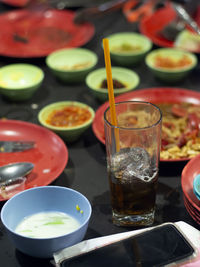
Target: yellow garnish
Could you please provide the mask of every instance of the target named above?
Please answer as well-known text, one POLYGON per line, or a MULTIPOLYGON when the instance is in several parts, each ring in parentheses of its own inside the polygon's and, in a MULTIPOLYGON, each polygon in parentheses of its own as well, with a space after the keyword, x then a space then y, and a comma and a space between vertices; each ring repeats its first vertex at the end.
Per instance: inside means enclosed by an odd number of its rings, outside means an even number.
POLYGON ((79 211, 80 211, 80 209, 79 205, 76 205, 76 210, 79 211))
POLYGON ((79 205, 76 205, 76 210, 80 212, 82 214, 83 214, 83 210, 80 209, 79 205))

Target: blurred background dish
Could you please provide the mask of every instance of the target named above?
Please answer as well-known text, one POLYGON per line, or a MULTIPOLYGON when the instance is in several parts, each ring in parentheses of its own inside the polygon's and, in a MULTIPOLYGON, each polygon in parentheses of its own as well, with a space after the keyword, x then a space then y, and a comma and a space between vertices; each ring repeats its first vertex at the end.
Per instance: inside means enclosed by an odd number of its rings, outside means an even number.
MULTIPOLYGON (((77 243, 83 239, 87 230, 91 214, 92 209, 90 204, 86 197, 77 191, 66 187, 52 186, 43 186, 41 187, 33 188, 22 192, 16 195, 8 201, 3 207, 1 211, 1 216, 2 222, 8 233, 11 240, 17 249, 24 253, 35 257, 46 258, 51 258, 54 252, 77 243), (53 237, 51 232, 51 237, 33 237, 30 231, 28 235, 16 233, 16 228, 24 219, 29 217, 29 216, 41 213, 48 213, 53 211, 57 216, 62 214, 62 217, 58 217, 57 222, 55 217, 49 220, 49 224, 56 224, 56 227, 59 227, 59 223, 62 224, 64 215, 72 217, 78 224, 78 229, 53 237)), ((46 224, 46 229, 48 229, 48 220, 46 224)), ((29 226, 31 229, 31 225, 29 222, 29 226)))
MULTIPOLYGON (((163 29, 173 21, 174 21, 176 17, 177 17, 176 12, 170 4, 166 4, 164 7, 160 8, 156 11, 150 15, 142 18, 139 25, 140 31, 140 32, 146 36, 155 44, 162 47, 174 47, 174 41, 172 40, 167 39, 162 33, 163 29)), ((200 5, 196 10, 196 14, 194 15, 194 19, 199 26, 200 24, 200 5)))
POLYGON ((152 46, 152 42, 145 36, 141 34, 132 32, 123 32, 119 33, 115 33, 111 35, 106 37, 109 41, 111 60, 115 63, 122 66, 128 66, 135 65, 142 61, 149 50, 151 50, 152 46))
POLYGON ((196 53, 200 53, 200 37, 199 35, 188 30, 183 30, 185 31, 181 31, 177 36, 174 45, 175 47, 189 51, 196 53))
MULTIPOLYGON (((0 121, 0 139, 9 141, 18 140, 31 140, 35 141, 35 147, 32 149, 26 151, 20 152, 4 153, 0 158, 0 166, 5 165, 11 163, 28 161, 34 163, 34 168, 32 172, 28 175, 25 184, 25 189, 31 188, 33 187, 47 185, 54 181, 63 171, 68 161, 68 150, 65 144, 59 136, 45 128, 35 124, 18 120, 8 120, 4 119, 0 121)), ((6 200, 0 196, 0 201, 6 200)))
POLYGON ((50 9, 40 12, 33 12, 33 10, 23 9, 6 12, 0 15, 0 24, 3 25, 0 35, 1 42, 0 43, 0 55, 12 57, 23 58, 45 57, 52 52, 59 49, 66 48, 79 47, 85 44, 91 40, 95 31, 93 23, 85 23, 77 25, 73 22, 75 11, 50 9))
POLYGON ((2 3, 12 6, 17 7, 23 7, 27 4, 29 0, 1 0, 2 3))
POLYGON ((38 119, 41 125, 53 131, 62 137, 65 141, 69 142, 73 142, 77 140, 91 125, 94 118, 95 114, 94 110, 86 104, 74 101, 63 101, 50 104, 41 109, 38 115, 38 119))
MULTIPOLYGON (((114 92, 115 96, 128 92, 134 89, 139 85, 140 79, 137 73, 127 68, 116 67, 112 67, 112 73, 114 92)), ((86 78, 86 83, 92 94, 98 99, 102 102, 104 102, 109 99, 108 98, 108 93, 106 77, 106 70, 105 68, 101 68, 93 71, 88 74, 86 78)))
POLYGON ((22 64, 18 63, 16 64, 11 64, 0 68, 0 94, 4 95, 4 96, 13 101, 22 101, 30 99, 36 91, 37 90, 38 90, 42 83, 44 78, 44 74, 43 70, 36 66, 29 64, 22 64))
POLYGON ((84 80, 86 76, 94 67, 97 63, 98 59, 97 55, 93 52, 87 49, 81 48, 70 48, 72 49, 67 49, 57 50, 50 54, 46 59, 46 63, 47 65, 55 76, 62 81, 72 83, 78 83, 84 80))
POLYGON ((146 58, 145 59, 146 64, 150 70, 156 77, 165 82, 169 83, 173 83, 178 82, 185 78, 196 66, 198 62, 197 56, 192 53, 185 51, 173 48, 159 48, 161 49, 156 49, 147 54, 146 58))

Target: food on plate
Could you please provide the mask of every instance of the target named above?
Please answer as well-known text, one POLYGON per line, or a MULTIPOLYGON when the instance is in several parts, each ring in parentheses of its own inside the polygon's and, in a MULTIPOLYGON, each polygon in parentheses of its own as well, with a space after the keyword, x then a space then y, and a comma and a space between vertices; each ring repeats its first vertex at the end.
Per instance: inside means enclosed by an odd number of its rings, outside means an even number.
MULTIPOLYGON (((155 103, 161 109, 163 117, 162 120, 162 132, 161 149, 160 156, 161 160, 178 160, 191 158, 195 156, 200 153, 200 105, 196 105, 191 103, 155 103)), ((120 126, 123 119, 123 125, 125 124, 129 127, 137 128, 137 126, 143 127, 144 120, 144 116, 149 116, 140 110, 140 114, 133 111, 129 111, 128 114, 126 111, 125 115, 121 114, 118 118, 118 125, 120 126)), ((121 148, 134 142, 134 140, 128 140, 125 135, 124 144, 120 144, 121 148)), ((103 131, 102 133, 103 137, 104 135, 103 131)))
MULTIPOLYGON (((120 89, 128 87, 122 82, 116 79, 113 79, 113 88, 116 89, 120 89)), ((108 88, 107 84, 107 80, 105 79, 101 82, 100 87, 100 88, 104 89, 108 88)))
POLYGON ((182 55, 182 57, 177 59, 173 57, 161 55, 159 54, 154 58, 155 62, 155 66, 159 68, 165 68, 172 69, 188 67, 192 63, 192 59, 187 55, 182 55))
POLYGON ((158 104, 163 114, 162 133, 161 153, 160 154, 161 159, 167 160, 168 159, 172 159, 191 158, 195 156, 200 153, 200 105, 196 105, 188 103, 173 104, 169 104, 165 103, 166 104, 158 104))
POLYGON ((82 125, 90 119, 91 119, 92 115, 88 108, 72 105, 61 108, 58 108, 50 112, 46 120, 46 123, 52 126, 61 127, 74 127, 82 125))
POLYGON ((197 34, 187 30, 185 30, 178 34, 178 35, 174 43, 175 47, 187 50, 193 52, 200 52, 200 36, 197 34))

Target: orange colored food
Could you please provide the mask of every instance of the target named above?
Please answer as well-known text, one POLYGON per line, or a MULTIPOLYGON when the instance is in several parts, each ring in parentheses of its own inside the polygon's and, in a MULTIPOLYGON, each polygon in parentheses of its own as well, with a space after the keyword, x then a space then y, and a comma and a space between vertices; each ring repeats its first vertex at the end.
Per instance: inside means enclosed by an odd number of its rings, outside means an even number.
POLYGON ((50 113, 46 121, 47 124, 58 127, 72 127, 81 125, 88 121, 91 117, 92 116, 90 111, 86 108, 81 107, 73 105, 69 106, 67 106, 61 109, 55 110, 50 113))
POLYGON ((164 68, 168 68, 172 69, 185 67, 189 66, 192 62, 192 61, 187 55, 183 55, 183 57, 178 60, 172 59, 174 58, 165 56, 157 55, 155 58, 155 66, 157 67, 164 68))

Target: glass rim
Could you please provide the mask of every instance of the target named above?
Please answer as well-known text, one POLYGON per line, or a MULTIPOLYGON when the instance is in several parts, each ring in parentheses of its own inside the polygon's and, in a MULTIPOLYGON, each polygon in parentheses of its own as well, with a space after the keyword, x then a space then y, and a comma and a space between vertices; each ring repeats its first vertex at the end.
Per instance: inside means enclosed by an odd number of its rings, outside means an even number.
POLYGON ((160 116, 158 120, 156 122, 149 126, 145 127, 137 128, 131 127, 129 128, 117 126, 113 125, 107 120, 106 115, 109 110, 110 110, 110 106, 108 106, 104 112, 104 122, 112 128, 116 129, 129 130, 142 130, 149 129, 155 127, 160 124, 160 123, 162 120, 162 113, 159 107, 154 104, 150 102, 144 101, 138 101, 132 100, 134 101, 124 101, 115 103, 115 107, 116 106, 120 104, 132 103, 145 104, 153 107, 159 112, 160 116))

